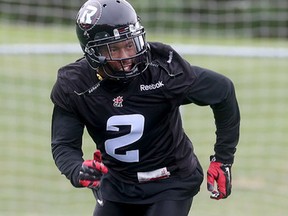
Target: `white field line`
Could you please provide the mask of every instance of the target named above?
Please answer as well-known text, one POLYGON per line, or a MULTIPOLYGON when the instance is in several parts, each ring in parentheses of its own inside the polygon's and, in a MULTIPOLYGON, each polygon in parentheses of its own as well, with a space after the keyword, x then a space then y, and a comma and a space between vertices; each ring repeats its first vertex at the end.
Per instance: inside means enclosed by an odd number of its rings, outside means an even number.
MULTIPOLYGON (((205 45, 183 44, 171 44, 172 47, 178 52, 183 55, 194 55, 217 56, 223 56, 246 57, 257 57, 280 58, 288 58, 288 48, 259 47, 243 46, 232 46, 210 45, 205 45)), ((0 45, 0 55, 4 55, 43 54, 81 54, 82 52, 79 44, 75 44, 63 43, 55 44, 18 44, 4 45, 0 45)))

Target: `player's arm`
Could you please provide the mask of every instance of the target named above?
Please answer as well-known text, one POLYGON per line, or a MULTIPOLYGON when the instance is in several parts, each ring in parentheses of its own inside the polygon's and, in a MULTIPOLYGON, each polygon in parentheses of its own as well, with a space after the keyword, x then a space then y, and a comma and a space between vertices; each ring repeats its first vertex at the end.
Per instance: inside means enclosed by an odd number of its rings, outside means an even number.
POLYGON ((197 76, 196 80, 190 88, 187 95, 186 100, 200 105, 208 105, 212 108, 215 120, 216 130, 216 142, 214 146, 214 150, 215 154, 211 158, 210 166, 207 175, 207 181, 208 190, 213 193, 211 197, 217 199, 225 198, 231 194, 231 167, 234 161, 234 156, 239 138, 240 114, 233 83, 226 77, 220 74, 207 70, 199 68, 195 68, 195 73, 197 76), (214 190, 214 181, 217 183, 218 191, 214 190))
MULTIPOLYGON (((71 101, 70 94, 73 90, 67 81, 69 77, 66 72, 65 68, 59 70, 57 81, 53 87, 51 94, 51 99, 54 104, 52 119, 52 141, 51 139, 52 154, 56 165, 61 172, 63 174, 70 180, 73 186, 78 187, 85 187, 94 188, 98 187, 102 175, 107 172, 107 168, 99 161, 97 161, 100 157, 84 161, 82 149, 82 139, 84 128, 84 124, 80 121, 78 116, 72 111, 70 103, 71 101)), ((68 74, 71 75, 72 72, 68 74)))
POLYGON ((102 175, 107 173, 108 171, 107 167, 102 163, 101 155, 100 151, 95 151, 93 159, 85 160, 82 159, 83 153, 81 148, 82 146, 82 138, 84 126, 77 118, 74 114, 67 111, 63 109, 56 105, 54 108, 52 118, 52 151, 53 157, 57 166, 61 172, 63 174, 68 178, 75 187, 86 187, 94 189, 99 187, 100 182, 102 175))
POLYGON ((51 145, 53 158, 57 167, 71 182, 73 186, 78 187, 82 187, 79 183, 79 174, 81 166, 83 162, 83 153, 81 149, 82 145, 82 137, 84 129, 84 125, 71 113, 56 105, 55 105, 53 110, 52 119, 52 130, 51 145))

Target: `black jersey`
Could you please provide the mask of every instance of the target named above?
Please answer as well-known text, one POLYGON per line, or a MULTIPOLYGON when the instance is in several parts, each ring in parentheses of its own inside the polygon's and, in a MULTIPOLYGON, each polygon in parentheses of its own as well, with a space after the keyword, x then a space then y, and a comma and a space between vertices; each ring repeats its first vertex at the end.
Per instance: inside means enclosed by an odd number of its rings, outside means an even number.
MULTIPOLYGON (((224 76, 209 70, 191 65, 180 57, 178 53, 169 46, 158 43, 149 43, 150 49, 151 62, 147 70, 140 75, 127 81, 99 80, 84 58, 68 65, 59 70, 57 81, 52 90, 51 99, 55 105, 52 120, 52 150, 54 159, 61 172, 67 176, 74 186, 79 186, 77 179, 79 169, 83 160, 81 148, 84 126, 93 140, 101 151, 104 164, 109 168, 109 174, 104 178, 112 184, 145 185, 158 179, 164 179, 163 182, 168 182, 175 177, 182 180, 190 176, 195 172, 197 165, 197 159, 193 152, 193 145, 183 130, 179 107, 184 104, 193 103, 200 105, 210 105, 213 111, 217 130, 216 134, 215 155, 218 160, 227 163, 232 163, 239 135, 239 112, 232 82, 224 76)), ((140 186, 138 199, 145 199, 140 186)), ((137 193, 132 196, 136 201, 137 193)), ((116 187, 115 191, 123 190, 116 187)), ((166 189, 171 187, 169 183, 166 189)))

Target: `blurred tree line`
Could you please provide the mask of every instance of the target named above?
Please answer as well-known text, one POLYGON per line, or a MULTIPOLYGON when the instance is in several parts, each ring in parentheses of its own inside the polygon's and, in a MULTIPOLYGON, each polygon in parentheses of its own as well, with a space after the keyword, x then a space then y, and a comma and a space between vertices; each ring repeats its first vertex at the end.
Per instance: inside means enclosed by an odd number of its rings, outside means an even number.
MULTIPOLYGON (((213 29, 219 31, 229 31, 229 28, 234 29, 234 33, 243 30, 247 28, 252 29, 252 37, 277 37, 288 38, 288 0, 130 0, 130 3, 133 5, 143 21, 144 25, 156 31, 161 27, 167 31, 175 30, 186 31, 193 28, 208 29, 213 29)), ((80 6, 87 0, 0 0, 0 20, 9 20, 15 22, 26 22, 48 24, 74 24, 76 14, 80 6)))

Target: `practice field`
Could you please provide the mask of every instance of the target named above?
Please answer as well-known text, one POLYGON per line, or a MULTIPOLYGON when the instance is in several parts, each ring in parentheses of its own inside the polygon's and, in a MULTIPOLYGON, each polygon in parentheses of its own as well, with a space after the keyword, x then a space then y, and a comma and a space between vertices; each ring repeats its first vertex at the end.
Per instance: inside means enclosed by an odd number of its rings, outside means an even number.
MULTIPOLYGON (((75 60, 78 56, 65 54, 67 55, 2 55, 0 59, 1 68, 0 73, 0 96, 1 100, 0 109, 0 132, 1 136, 0 167, 1 176, 0 181, 0 214, 9 216, 16 215, 26 216, 51 215, 91 215, 93 210, 95 201, 89 190, 73 188, 65 177, 61 176, 52 159, 50 148, 50 126, 52 106, 49 97, 50 91, 56 77, 56 72, 59 67, 75 60)), ((212 69, 228 76, 234 81, 238 97, 242 117, 240 141, 233 168, 233 188, 232 195, 227 200, 219 201, 210 200, 204 184, 198 196, 194 199, 192 215, 221 216, 260 216, 265 215, 282 216, 288 213, 288 189, 287 184, 288 174, 287 157, 288 147, 287 143, 288 137, 288 80, 287 71, 288 61, 284 58, 251 58, 195 56, 186 56, 192 64, 212 69)), ((209 155, 213 153, 213 145, 215 138, 213 117, 209 107, 200 107, 193 105, 187 105, 182 108, 185 130, 194 143, 195 150, 205 170, 207 169, 209 155)), ((91 158, 95 146, 85 133, 84 142, 85 159, 91 158)))

